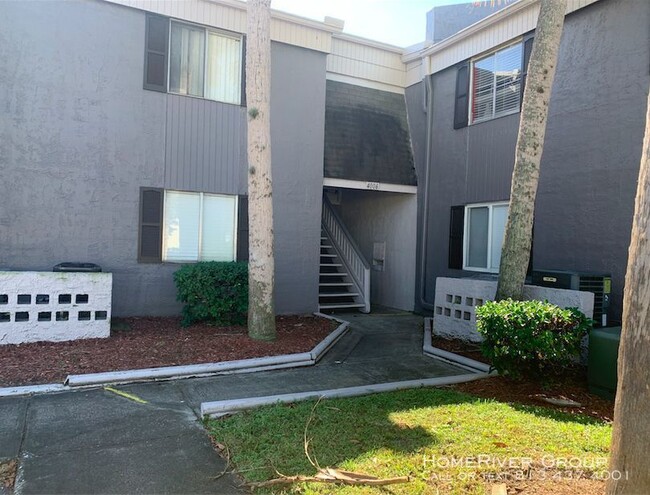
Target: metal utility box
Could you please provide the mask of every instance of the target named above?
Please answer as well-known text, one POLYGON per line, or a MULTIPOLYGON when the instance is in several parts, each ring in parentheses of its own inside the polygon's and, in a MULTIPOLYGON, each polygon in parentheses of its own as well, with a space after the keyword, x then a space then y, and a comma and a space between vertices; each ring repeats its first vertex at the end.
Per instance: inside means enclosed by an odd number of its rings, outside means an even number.
POLYGON ((617 361, 620 339, 621 327, 610 327, 608 328, 595 328, 590 332, 589 341, 588 372, 588 384, 590 392, 605 398, 614 400, 617 384, 617 361))
POLYGON ((594 327, 606 327, 608 323, 611 288, 611 275, 602 273, 573 272, 569 271, 551 270, 534 270, 532 274, 532 281, 533 285, 563 289, 569 289, 582 291, 586 291, 594 293, 594 309, 593 313, 594 327))
POLYGON ((53 272, 102 272, 102 269, 99 265, 92 263, 68 262, 64 262, 58 264, 53 267, 53 272))

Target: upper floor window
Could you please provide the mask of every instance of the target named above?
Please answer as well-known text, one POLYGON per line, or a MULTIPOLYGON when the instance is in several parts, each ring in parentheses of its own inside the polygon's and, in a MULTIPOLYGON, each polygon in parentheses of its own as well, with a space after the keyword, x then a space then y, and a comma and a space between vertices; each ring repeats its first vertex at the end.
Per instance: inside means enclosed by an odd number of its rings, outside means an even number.
POLYGON ((471 123, 476 123, 512 113, 518 112, 520 108, 522 75, 523 51, 523 43, 518 43, 497 51, 487 56, 471 61, 471 86, 470 115, 471 123))
POLYGON ((241 36, 222 32, 183 22, 171 21, 165 17, 154 15, 148 15, 146 36, 144 88, 159 91, 204 98, 234 104, 241 104, 242 94, 243 41, 241 36))
POLYGON ((169 91, 173 93, 202 97, 213 100, 236 104, 240 104, 242 60, 241 39, 191 25, 175 22, 171 22, 169 78, 169 91))

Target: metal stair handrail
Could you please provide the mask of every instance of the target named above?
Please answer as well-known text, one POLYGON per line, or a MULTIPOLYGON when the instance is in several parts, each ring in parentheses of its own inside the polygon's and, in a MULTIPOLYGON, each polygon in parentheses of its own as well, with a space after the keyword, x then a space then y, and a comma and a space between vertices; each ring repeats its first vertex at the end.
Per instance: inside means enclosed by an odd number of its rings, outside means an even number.
POLYGON ((340 217, 333 208, 328 198, 324 196, 323 200, 322 219, 322 223, 332 242, 334 247, 356 286, 362 300, 365 306, 361 311, 366 313, 370 312, 370 265, 361 252, 361 251, 342 221, 340 217))

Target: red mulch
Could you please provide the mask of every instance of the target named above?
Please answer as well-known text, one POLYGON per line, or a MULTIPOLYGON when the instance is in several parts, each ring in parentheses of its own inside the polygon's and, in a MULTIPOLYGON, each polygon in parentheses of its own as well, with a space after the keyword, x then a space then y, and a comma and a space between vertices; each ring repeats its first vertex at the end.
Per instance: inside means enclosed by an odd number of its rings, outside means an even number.
MULTIPOLYGON (((484 398, 494 399, 502 402, 541 406, 576 414, 584 414, 605 421, 611 422, 613 418, 614 402, 595 395, 588 391, 586 368, 579 366, 567 370, 565 375, 552 381, 541 382, 529 380, 520 380, 502 376, 497 376, 471 382, 454 385, 451 388, 473 395, 484 398), (557 406, 549 403, 543 398, 567 399, 577 402, 581 406, 557 406)), ((453 339, 449 339, 433 336, 432 341, 433 346, 479 361, 490 364, 481 353, 479 345, 453 339)))
POLYGON ((187 328, 180 327, 180 318, 151 317, 114 319, 110 338, 81 340, 65 342, 45 342, 0 346, 0 386, 6 386, 58 382, 63 382, 67 375, 167 366, 218 362, 309 351, 337 327, 337 323, 327 319, 311 316, 281 316, 276 318, 277 340, 273 342, 256 341, 249 338, 245 327, 218 327, 206 324, 196 324, 187 328))

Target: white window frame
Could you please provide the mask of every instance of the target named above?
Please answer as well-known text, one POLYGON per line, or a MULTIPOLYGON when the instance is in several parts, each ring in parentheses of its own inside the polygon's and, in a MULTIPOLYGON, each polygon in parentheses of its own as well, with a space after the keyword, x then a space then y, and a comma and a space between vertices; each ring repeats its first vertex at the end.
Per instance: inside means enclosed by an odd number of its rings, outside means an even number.
POLYGON ((174 19, 170 19, 169 25, 167 55, 168 62, 167 65, 168 72, 167 77, 167 93, 181 96, 201 99, 211 101, 215 101, 226 104, 241 106, 242 102, 242 71, 245 63, 244 56, 244 50, 243 35, 239 35, 214 28, 174 19), (204 32, 204 48, 203 73, 204 77, 203 86, 203 96, 192 95, 175 92, 170 89, 171 67, 172 26, 174 23, 202 29, 204 32), (208 63, 208 43, 209 33, 213 33, 218 35, 240 41, 239 60, 240 58, 240 70, 238 74, 239 98, 237 103, 221 101, 205 97, 208 75, 207 71, 208 63))
POLYGON ((469 209, 488 207, 488 228, 487 251, 487 257, 488 265, 491 261, 492 257, 492 237, 493 211, 494 207, 505 206, 509 206, 509 201, 501 201, 499 202, 491 202, 471 204, 466 205, 464 210, 463 251, 463 270, 487 273, 499 273, 499 268, 489 268, 475 267, 467 265, 467 259, 469 243, 469 229, 470 225, 469 218, 469 209))
POLYGON ((203 203, 205 195, 229 198, 234 198, 235 202, 235 213, 233 223, 233 244, 234 250, 232 262, 237 261, 238 232, 239 200, 239 195, 232 195, 212 193, 207 193, 192 191, 184 191, 169 189, 164 189, 163 194, 162 240, 161 253, 161 259, 163 263, 185 264, 192 263, 197 263, 203 261, 202 256, 203 224, 203 203), (167 225, 167 195, 169 192, 178 193, 195 194, 199 194, 199 214, 198 237, 198 260, 172 260, 166 259, 166 235, 164 235, 167 225))
MULTIPOLYGON (((474 84, 474 64, 495 54, 500 51, 507 49, 518 44, 522 44, 522 65, 523 61, 524 39, 521 37, 514 41, 510 41, 491 50, 470 59, 469 72, 469 88, 468 121, 469 125, 472 125, 490 121, 499 118, 521 112, 521 100, 519 106, 519 107, 509 112, 500 114, 496 116, 493 115, 489 118, 484 119, 477 122, 474 121, 472 112, 474 96, 474 92, 473 88, 474 84)), ((493 96, 493 111, 496 107, 496 81, 493 96)), ((523 75, 523 66, 520 69, 520 76, 523 75)))

